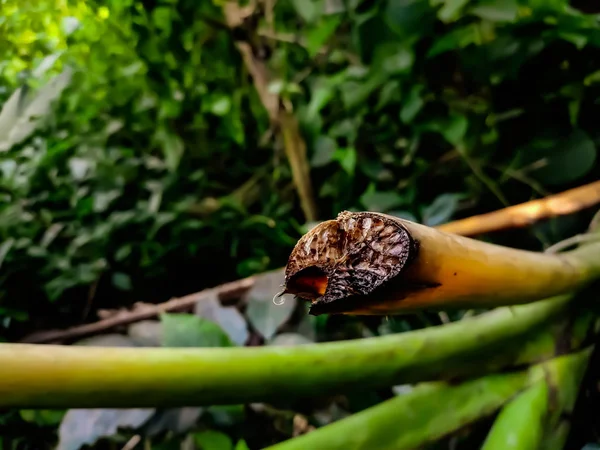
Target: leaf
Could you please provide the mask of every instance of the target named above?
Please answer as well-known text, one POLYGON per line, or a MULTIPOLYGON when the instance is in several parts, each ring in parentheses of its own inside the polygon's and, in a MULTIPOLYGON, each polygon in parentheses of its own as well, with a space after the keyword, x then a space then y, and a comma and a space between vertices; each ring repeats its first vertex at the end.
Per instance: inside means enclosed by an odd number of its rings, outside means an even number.
POLYGON ((279 305, 274 305, 273 298, 281 289, 281 285, 283 281, 283 274, 281 270, 276 270, 258 276, 254 285, 247 294, 248 304, 246 314, 251 324, 265 339, 270 340, 275 334, 278 328, 283 324, 288 321, 296 306, 296 300, 291 298, 286 298, 283 304, 279 305))
POLYGON ((340 16, 325 16, 316 27, 310 28, 305 31, 304 34, 306 41, 306 46, 310 57, 314 57, 333 34, 340 24, 342 20, 340 16))
POLYGON ((295 9, 297 14, 302 17, 305 22, 310 23, 317 21, 323 12, 324 4, 324 0, 292 0, 292 4, 295 9))
POLYGON ((192 314, 166 313, 160 316, 162 327, 162 346, 167 347, 225 347, 233 345, 226 333, 217 325, 217 324, 192 314))
POLYGON ((23 88, 19 88, 6 103, 0 113, 0 151, 6 151, 27 138, 37 129, 44 124, 49 117, 54 101, 58 99, 64 90, 70 83, 73 71, 71 68, 65 68, 61 73, 53 78, 34 93, 29 93, 25 98, 23 88))
POLYGON ((226 115, 230 112, 232 105, 230 96, 225 95, 217 95, 212 98, 208 107, 210 112, 215 115, 221 117, 226 115))
POLYGON ((78 450, 86 445, 92 445, 100 439, 113 436, 121 429, 130 429, 134 430, 138 428, 148 421, 155 411, 154 409, 70 409, 65 415, 58 430, 59 442, 56 450, 78 450))
POLYGON ((408 39, 416 35, 423 37, 428 35, 432 30, 436 17, 436 11, 430 5, 428 1, 420 0, 397 0, 393 1, 387 1, 384 13, 386 22, 393 31, 402 39, 408 39))
POLYGON ((379 45, 375 50, 372 70, 379 74, 384 74, 389 76, 394 75, 404 74, 409 72, 414 62, 414 54, 411 47, 398 42, 390 42, 379 45))
POLYGON ((417 84, 410 90, 406 99, 403 103, 400 113, 400 117, 403 123, 408 123, 412 122, 424 105, 424 101, 421 96, 422 91, 425 89, 425 86, 421 84, 417 84))
POLYGON ((0 269, 6 257, 15 243, 15 239, 11 238, 9 238, 0 244, 0 269))
POLYGON ((75 17, 71 16, 67 16, 62 18, 61 24, 61 28, 63 31, 67 36, 71 34, 79 28, 80 28, 81 22, 75 17))
POLYGON ((458 145, 463 139, 466 133, 468 126, 468 122, 466 117, 462 115, 455 115, 450 117, 448 121, 445 125, 441 130, 442 134, 447 141, 454 145, 458 145))
POLYGON ((199 300, 196 304, 195 309, 195 314, 220 326, 223 331, 228 335, 232 342, 242 347, 247 341, 249 334, 246 321, 236 307, 225 307, 221 305, 215 293, 213 297, 199 300))
POLYGON ((3 105, 2 110, 0 110, 0 151, 9 149, 12 144, 10 144, 10 132, 15 126, 19 117, 23 112, 27 103, 26 102, 26 97, 27 87, 21 87, 16 89, 3 105))
POLYGON ((447 23, 455 21, 459 19, 462 15, 462 10, 469 0, 446 0, 442 2, 443 6, 439 9, 437 14, 439 19, 443 22, 447 23))
POLYGON ((376 72, 364 81, 354 81, 350 80, 343 83, 340 88, 341 90, 341 98, 345 108, 347 109, 351 109, 363 104, 369 97, 381 84, 384 76, 383 72, 376 72))
POLYGON ((433 227, 448 222, 458 207, 459 201, 463 198, 463 194, 450 193, 446 193, 440 195, 429 205, 423 209, 423 224, 433 227))
POLYGON ((388 105, 393 102, 397 102, 400 101, 400 84, 398 80, 390 80, 383 85, 379 93, 378 102, 375 108, 376 111, 388 105))
POLYGON ((319 76, 315 78, 311 85, 310 94, 311 92, 310 100, 305 115, 304 120, 310 122, 318 120, 320 111, 328 104, 334 96, 337 85, 343 81, 346 76, 345 72, 340 72, 339 74, 329 77, 319 76))
POLYGON ((239 440, 236 445, 234 450, 250 450, 247 444, 246 444, 245 440, 241 439, 243 440, 239 440))
POLYGON ((320 135, 316 140, 314 144, 314 151, 310 163, 312 167, 322 167, 328 164, 333 161, 334 155, 337 148, 337 142, 332 137, 320 135))
POLYGON ((32 72, 32 76, 36 78, 42 77, 55 63, 58 59, 63 53, 62 51, 58 51, 47 56, 42 59, 42 60, 32 72))
POLYGON ((202 432, 193 434, 194 441, 199 450, 233 450, 233 444, 230 438, 225 434, 217 431, 211 430, 207 430, 202 432))
POLYGON ((465 48, 472 44, 477 42, 478 38, 478 27, 474 24, 470 24, 463 27, 455 29, 436 39, 432 46, 430 48, 427 53, 427 57, 430 58, 446 52, 448 51, 465 48))
POLYGON ((348 175, 353 176, 355 171, 357 154, 355 149, 350 147, 351 148, 338 148, 334 154, 333 159, 339 161, 340 165, 348 175))
POLYGON ((512 22, 517 19, 519 6, 516 0, 485 0, 470 9, 469 13, 484 19, 495 22, 512 22))
POLYGON ((184 152, 184 144, 181 138, 165 127, 159 127, 156 132, 154 138, 157 144, 161 147, 165 160, 167 166, 171 171, 175 171, 178 167, 184 152))
POLYGON ((20 410, 19 413, 22 419, 28 422, 31 422, 41 426, 51 426, 55 427, 59 426, 65 415, 66 411, 56 410, 30 410, 26 409, 24 410, 20 410))
POLYGON ((397 193, 392 191, 380 192, 376 191, 374 184, 371 184, 365 193, 361 196, 360 201, 365 207, 367 210, 377 212, 385 212, 403 205, 405 203, 404 198, 397 193))
POLYGON ((468 126, 468 121, 466 117, 462 115, 451 115, 450 117, 441 119, 435 119, 423 124, 422 129, 440 133, 447 141, 453 145, 459 145, 462 141, 466 133, 468 126))
POLYGON ((541 167, 530 172, 536 179, 545 184, 556 185, 572 182, 586 175, 595 165, 597 157, 597 150, 594 143, 586 133, 581 130, 575 130, 566 139, 548 141, 548 146, 543 146, 544 141, 539 141, 533 144, 533 148, 527 150, 524 166, 536 160, 541 167))
POLYGON ((116 272, 112 274, 112 285, 119 289, 123 291, 128 291, 132 290, 132 285, 130 277, 126 274, 121 272, 116 272))

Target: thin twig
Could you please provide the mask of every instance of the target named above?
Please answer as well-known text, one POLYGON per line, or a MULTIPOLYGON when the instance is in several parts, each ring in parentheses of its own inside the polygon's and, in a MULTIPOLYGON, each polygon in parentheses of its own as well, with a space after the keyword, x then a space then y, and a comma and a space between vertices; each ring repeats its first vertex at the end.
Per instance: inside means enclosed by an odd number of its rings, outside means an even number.
MULTIPOLYGON (((310 177, 310 172, 306 152, 306 144, 300 132, 297 120, 295 116, 281 107, 285 100, 268 89, 273 79, 265 62, 257 56, 250 42, 239 40, 235 43, 242 57, 245 66, 252 77, 255 88, 263 105, 267 112, 272 124, 276 125, 280 131, 283 144, 292 172, 292 176, 306 221, 311 222, 317 220, 318 214, 310 177)), ((236 2, 228 1, 223 5, 223 10, 228 26, 234 28, 241 25, 245 17, 253 14, 255 5, 250 4, 249 6, 242 8, 236 2)), ((251 30, 255 35, 258 30, 251 30)))
POLYGON ((74 339, 96 334, 110 329, 140 321, 154 318, 162 313, 188 310, 201 300, 211 298, 216 294, 220 300, 227 300, 239 298, 253 286, 255 281, 253 277, 238 280, 182 297, 172 299, 162 304, 147 306, 131 311, 121 312, 114 316, 97 322, 69 328, 62 330, 50 330, 33 333, 19 342, 40 344, 74 339))
POLYGON ((592 183, 543 198, 523 203, 492 212, 463 219, 448 223, 439 227, 442 231, 467 236, 472 236, 505 229, 523 227, 531 225, 537 221, 545 219, 574 213, 600 203, 600 180, 592 183))
POLYGON ((141 436, 139 435, 134 435, 124 446, 122 449, 123 450, 133 450, 141 440, 141 436))

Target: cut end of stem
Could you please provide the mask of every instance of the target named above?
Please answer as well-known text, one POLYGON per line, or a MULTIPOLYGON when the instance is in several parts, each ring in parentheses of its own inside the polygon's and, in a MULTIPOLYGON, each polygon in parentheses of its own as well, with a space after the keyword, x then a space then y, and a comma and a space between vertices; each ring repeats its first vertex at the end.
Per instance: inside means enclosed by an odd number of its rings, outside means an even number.
POLYGON ((336 219, 324 222, 315 227, 298 241, 289 258, 285 273, 285 293, 290 293, 311 302, 310 313, 314 315, 347 311, 353 309, 352 305, 360 302, 403 272, 417 256, 419 249, 418 243, 401 223, 388 216, 369 212, 349 212, 345 211, 340 213, 336 219))

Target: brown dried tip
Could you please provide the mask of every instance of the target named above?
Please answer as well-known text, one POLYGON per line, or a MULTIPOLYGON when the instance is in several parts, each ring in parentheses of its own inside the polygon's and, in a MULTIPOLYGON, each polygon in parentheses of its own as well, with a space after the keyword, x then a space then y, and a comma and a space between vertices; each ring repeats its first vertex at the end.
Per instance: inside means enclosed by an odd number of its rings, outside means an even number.
POLYGON ((311 314, 334 312, 331 303, 343 299, 367 296, 393 278, 399 275, 414 258, 418 251, 417 243, 401 223, 381 214, 366 212, 353 213, 345 211, 339 214, 336 220, 325 221, 311 230, 298 241, 289 258, 285 273, 285 292, 294 294, 301 298, 311 301, 311 314))

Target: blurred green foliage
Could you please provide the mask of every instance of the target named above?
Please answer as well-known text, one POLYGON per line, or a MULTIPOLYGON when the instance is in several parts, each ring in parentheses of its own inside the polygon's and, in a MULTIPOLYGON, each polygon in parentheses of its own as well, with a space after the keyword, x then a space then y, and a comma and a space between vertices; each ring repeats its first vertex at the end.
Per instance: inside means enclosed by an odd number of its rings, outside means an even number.
MULTIPOLYGON (((306 228, 286 157, 235 45, 236 40, 248 41, 275 76, 269 88, 291 106, 306 140, 320 219, 329 219, 343 209, 382 211, 434 225, 477 212, 488 211, 577 185, 598 177, 597 156, 600 73, 600 28, 597 11, 577 9, 567 1, 515 0, 511 1, 417 0, 389 1, 331 0, 278 2, 272 11, 266 1, 236 30, 226 28, 220 2, 111 0, 107 2, 4 0, 0 29, 0 100, 4 104, 0 119, 0 312, 4 332, 9 338, 32 328, 64 326, 87 318, 91 308, 121 306, 137 301, 157 301, 283 265, 292 246, 306 228)), ((544 242, 554 241, 571 232, 542 226, 536 231, 544 242)))

